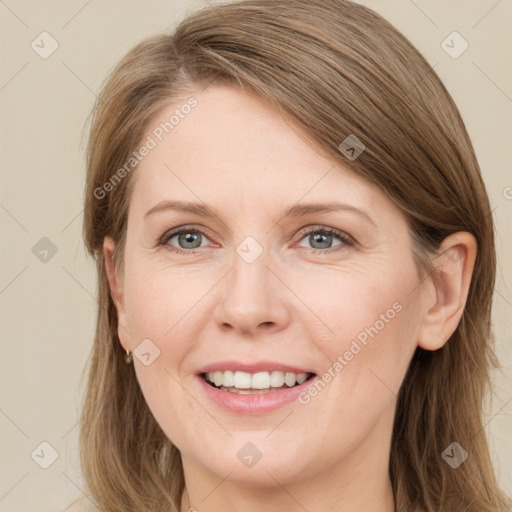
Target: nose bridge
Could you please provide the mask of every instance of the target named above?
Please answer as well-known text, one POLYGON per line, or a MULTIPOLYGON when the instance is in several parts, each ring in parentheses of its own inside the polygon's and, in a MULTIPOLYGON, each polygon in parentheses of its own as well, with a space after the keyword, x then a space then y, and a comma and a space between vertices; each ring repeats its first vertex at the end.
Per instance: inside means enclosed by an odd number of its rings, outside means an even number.
POLYGON ((271 269, 272 263, 269 259, 269 254, 253 237, 247 237, 236 248, 232 261, 232 267, 226 278, 221 301, 216 312, 216 320, 221 327, 225 328, 229 326, 241 332, 248 333, 263 328, 282 328, 287 320, 287 310, 282 293, 279 290, 278 282, 271 269))

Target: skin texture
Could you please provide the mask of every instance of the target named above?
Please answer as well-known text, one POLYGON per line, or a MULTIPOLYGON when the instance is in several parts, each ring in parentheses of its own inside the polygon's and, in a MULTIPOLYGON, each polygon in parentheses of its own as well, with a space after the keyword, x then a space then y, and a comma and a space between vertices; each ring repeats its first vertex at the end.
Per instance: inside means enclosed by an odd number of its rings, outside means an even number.
MULTIPOLYGON (((320 156, 291 129, 291 125, 259 98, 224 85, 192 92, 199 104, 142 160, 133 177, 136 181, 129 211, 124 268, 116 273, 112 261, 113 241, 107 237, 104 246, 109 281, 119 316, 119 338, 124 349, 134 350, 143 339, 150 339, 161 353, 148 367, 134 357, 135 371, 148 404, 158 423, 182 454, 186 482, 181 511, 194 507, 199 512, 276 510, 293 512, 302 507, 310 512, 330 510, 392 512, 393 498, 387 470, 396 395, 416 346, 432 351, 441 347, 457 327, 465 303, 476 253, 476 242, 470 233, 458 232, 443 241, 444 256, 435 259, 441 278, 420 280, 413 260, 405 216, 379 189, 355 176, 351 171, 320 156), (296 401, 258 417, 223 411, 204 394, 195 372, 208 363, 231 359, 247 362, 269 360, 309 369, 319 376, 350 348, 353 339, 398 303, 402 308, 307 405, 296 401), (297 203, 323 203, 341 201, 365 210, 375 223, 350 210, 283 218, 285 209, 297 203), (164 199, 205 203, 218 212, 219 219, 168 210, 144 216, 146 211, 164 199), (198 236, 196 254, 177 235, 158 246, 163 235, 180 226, 205 232, 198 236), (247 236, 252 236, 264 251, 249 264, 235 250, 247 236), (249 469, 236 456, 248 441, 256 445, 263 457, 249 469), (351 245, 333 235, 323 242, 314 229, 335 228, 356 241, 351 245), (187 255, 171 251, 180 247, 187 255)), ((175 101, 150 123, 148 135, 181 104, 175 101)))

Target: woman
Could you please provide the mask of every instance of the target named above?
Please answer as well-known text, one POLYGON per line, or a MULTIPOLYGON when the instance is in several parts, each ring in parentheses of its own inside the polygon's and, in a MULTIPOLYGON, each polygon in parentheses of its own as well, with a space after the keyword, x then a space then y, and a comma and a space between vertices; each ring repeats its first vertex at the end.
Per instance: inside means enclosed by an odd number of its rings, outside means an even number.
POLYGON ((109 77, 95 106, 88 150, 84 235, 87 248, 97 263, 99 286, 98 318, 81 429, 82 468, 89 494, 103 512, 125 511, 316 510, 370 511, 506 511, 509 504, 496 482, 480 415, 491 368, 496 366, 489 321, 496 266, 490 204, 468 134, 455 104, 429 64, 401 34, 373 11, 344 0, 249 0, 208 7, 186 18, 172 34, 149 38, 128 53, 109 77))

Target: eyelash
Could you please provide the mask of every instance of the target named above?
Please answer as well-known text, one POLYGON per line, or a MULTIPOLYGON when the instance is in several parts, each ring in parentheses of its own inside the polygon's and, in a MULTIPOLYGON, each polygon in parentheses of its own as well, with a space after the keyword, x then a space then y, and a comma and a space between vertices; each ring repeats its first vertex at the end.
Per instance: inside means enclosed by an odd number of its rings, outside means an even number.
MULTIPOLYGON (((330 235, 334 235, 339 238, 342 243, 340 245, 326 249, 310 249, 310 252, 314 254, 328 254, 342 249, 347 246, 351 247, 355 245, 354 239, 342 232, 333 228, 321 227, 315 227, 303 230, 299 234, 300 236, 299 241, 308 235, 314 233, 318 233, 330 235)), ((158 246, 166 246, 169 250, 181 254, 195 254, 205 248, 187 249, 182 249, 168 244, 169 240, 183 233, 198 233, 208 238, 208 236, 204 231, 194 228, 190 228, 184 227, 172 232, 164 234, 158 243, 158 246)))

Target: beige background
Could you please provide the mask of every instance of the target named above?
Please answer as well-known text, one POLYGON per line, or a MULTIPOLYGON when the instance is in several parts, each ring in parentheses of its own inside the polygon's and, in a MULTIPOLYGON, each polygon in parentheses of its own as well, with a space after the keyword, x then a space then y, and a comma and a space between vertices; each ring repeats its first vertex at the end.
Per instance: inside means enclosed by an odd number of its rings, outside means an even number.
MULTIPOLYGON (((2 240, 0 287, 2 354, 0 361, 0 512, 61 512, 69 501, 80 494, 83 484, 78 467, 77 449, 79 406, 83 390, 80 376, 92 343, 95 317, 95 276, 92 262, 86 259, 81 236, 84 159, 82 129, 105 74, 131 46, 148 35, 169 29, 188 12, 206 6, 205 0, 111 1, 102 0, 52 1, 0 0, 1 65, 0 70, 0 156, 1 168, 0 221, 2 240), (45 60, 30 46, 34 39, 40 53, 51 48, 48 36, 37 37, 45 30, 58 42, 58 49, 45 60), (46 441, 59 453, 53 465, 44 470, 39 464, 51 462, 51 449, 39 443, 46 441), (50 240, 58 252, 44 256, 44 236, 50 240), (40 37, 46 37, 43 50, 40 37)), ((512 90, 510 21, 512 17, 511 0, 449 1, 407 0, 361 1, 387 18, 416 45, 437 71, 458 104, 473 141, 493 205, 498 234, 499 276, 495 297, 494 318, 498 340, 497 352, 505 369, 496 375, 496 397, 486 417, 493 455, 503 488, 512 495, 512 349, 511 238, 512 188, 512 141, 511 136, 512 90), (470 46, 458 59, 451 58, 440 45, 453 30, 459 32, 470 46)))

